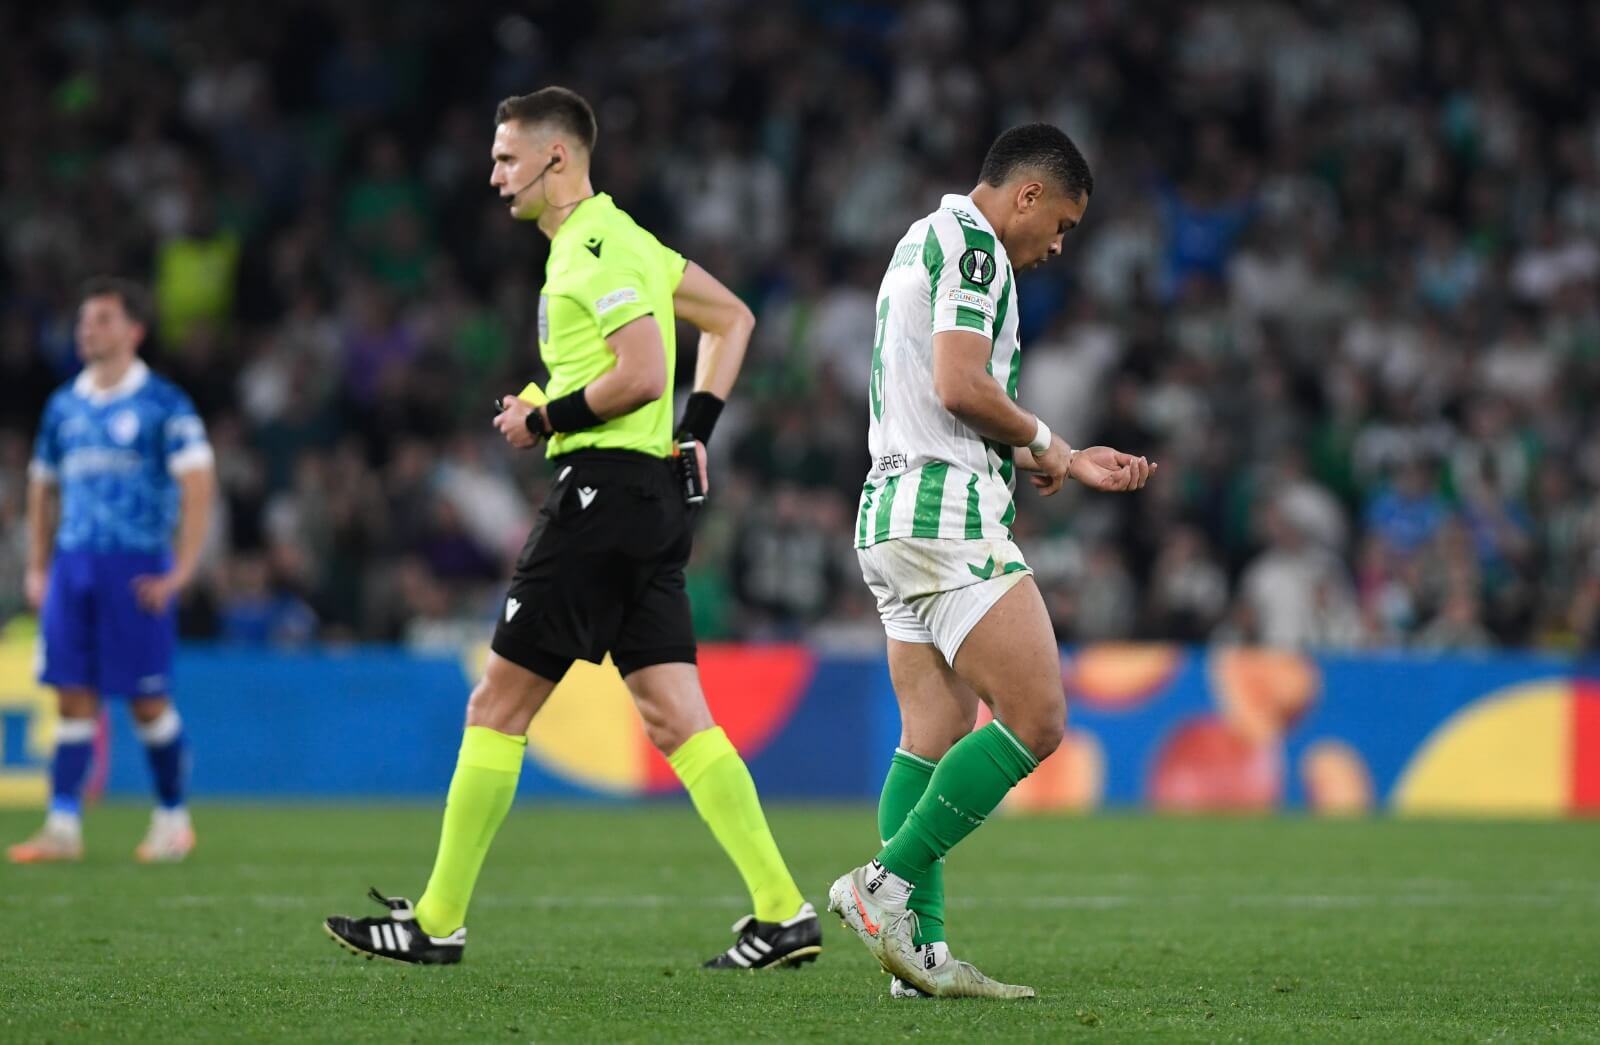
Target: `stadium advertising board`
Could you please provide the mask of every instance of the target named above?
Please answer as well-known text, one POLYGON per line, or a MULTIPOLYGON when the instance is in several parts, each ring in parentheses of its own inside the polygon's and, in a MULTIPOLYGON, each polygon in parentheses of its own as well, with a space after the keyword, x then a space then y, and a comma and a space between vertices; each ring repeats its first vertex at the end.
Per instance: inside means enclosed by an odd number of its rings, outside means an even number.
MULTIPOLYGON (((1294 808, 1335 815, 1384 810, 1405 814, 1563 815, 1600 813, 1600 677, 1565 659, 1527 655, 1421 658, 1406 655, 1308 656, 1280 651, 1096 645, 1063 656, 1063 687, 1070 705, 1068 741, 1008 799, 1012 811, 1084 811, 1105 807, 1251 812, 1294 808)), ((467 691, 483 654, 428 655, 381 647, 305 654, 190 646, 179 659, 180 701, 197 745, 193 788, 198 796, 425 798, 442 795, 450 777, 467 691)), ((875 798, 899 725, 881 658, 819 656, 799 645, 707 647, 700 662, 712 710, 746 758, 764 795, 792 799, 875 798)), ((677 794, 677 782, 665 760, 647 742, 615 669, 580 664, 534 723, 522 796, 625 800, 677 794)), ((0 804, 41 805, 53 715, 48 694, 33 683, 29 644, 13 639, 0 652, 0 804)), ((147 789, 142 753, 119 708, 110 717, 108 794, 142 796, 147 789)))

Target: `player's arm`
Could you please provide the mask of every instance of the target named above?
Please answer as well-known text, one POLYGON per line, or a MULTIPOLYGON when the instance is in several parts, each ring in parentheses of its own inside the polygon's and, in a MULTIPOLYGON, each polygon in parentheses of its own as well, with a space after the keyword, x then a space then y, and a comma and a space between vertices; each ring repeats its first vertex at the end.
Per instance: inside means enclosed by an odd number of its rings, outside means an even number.
POLYGON ((187 585, 196 574, 210 522, 215 490, 215 472, 210 464, 184 470, 178 477, 180 493, 180 518, 175 547, 173 573, 179 587, 187 585))
POLYGON ((31 607, 36 610, 41 607, 44 599, 55 536, 60 516, 60 491, 56 478, 35 472, 29 479, 27 497, 27 530, 29 537, 29 546, 25 582, 25 593, 31 607))
POLYGON ((665 349, 658 324, 649 312, 625 322, 604 339, 616 360, 614 365, 584 387, 553 401, 538 404, 520 396, 505 396, 499 401, 500 411, 493 421, 512 446, 525 449, 534 446, 542 436, 535 434, 583 430, 628 413, 660 398, 665 393, 666 377, 665 349))
POLYGON ((150 613, 163 613, 171 601, 196 575, 209 526, 216 484, 213 453, 202 422, 185 398, 181 409, 168 419, 164 432, 166 443, 166 466, 179 487, 179 519, 172 566, 166 573, 137 576, 132 582, 136 597, 143 608, 150 613))
POLYGON ((210 520, 215 484, 214 469, 209 463, 184 470, 178 476, 180 499, 180 515, 172 568, 165 574, 134 577, 133 585, 138 601, 150 613, 162 613, 176 595, 191 582, 196 574, 210 520))
MULTIPOLYGON (((673 298, 675 314, 700 330, 694 386, 691 396, 715 396, 718 411, 729 395, 742 366, 755 325, 755 317, 747 305, 723 284, 694 262, 688 262, 673 298)), ((703 442, 709 435, 709 430, 692 433, 703 442)), ((686 422, 691 411, 686 411, 686 422)))
MULTIPOLYGON (((933 334, 933 376, 936 395, 944 408, 982 436, 1008 446, 1028 448, 1040 431, 1039 418, 1012 401, 988 370, 992 349, 991 339, 980 332, 968 330, 947 330, 933 334)), ((1041 441, 1034 456, 1042 456, 1050 443, 1041 441)))
POLYGON ((1130 491, 1142 488, 1154 466, 1143 459, 1101 446, 1077 452, 1033 414, 1015 404, 988 371, 992 340, 977 330, 949 329, 933 334, 933 365, 935 392, 944 408, 982 436, 1015 448, 1018 466, 1034 473, 1032 483, 1045 495, 1054 494, 1069 476, 1094 489, 1110 492, 1130 491))
MULTIPOLYGON (((616 364, 573 395, 582 397, 583 404, 594 418, 591 424, 573 427, 587 427, 628 413, 658 399, 664 394, 666 383, 665 348, 656 319, 648 313, 628 322, 606 337, 606 343, 616 359, 616 364)), ((551 410, 561 411, 558 400, 541 408, 548 415, 551 410)), ((567 426, 555 430, 573 430, 567 426)))
POLYGON ((694 385, 674 434, 681 451, 692 440, 700 494, 710 491, 706 446, 741 369, 755 325, 755 315, 739 297, 695 262, 686 262, 683 275, 674 292, 674 312, 700 330, 694 385))
POLYGON ((1027 450, 1037 471, 1048 482, 1035 484, 1046 495, 1055 493, 1069 475, 1075 454, 1070 445, 1050 431, 1041 419, 1014 403, 988 370, 993 344, 985 331, 968 329, 945 329, 933 333, 933 377, 935 393, 944 408, 980 435, 1010 447, 1027 450))
POLYGON ((60 517, 61 501, 58 474, 62 456, 56 433, 57 401, 53 398, 47 403, 41 418, 28 471, 27 503, 26 507, 29 548, 24 580, 25 594, 30 606, 36 610, 42 607, 48 583, 48 576, 60 517))

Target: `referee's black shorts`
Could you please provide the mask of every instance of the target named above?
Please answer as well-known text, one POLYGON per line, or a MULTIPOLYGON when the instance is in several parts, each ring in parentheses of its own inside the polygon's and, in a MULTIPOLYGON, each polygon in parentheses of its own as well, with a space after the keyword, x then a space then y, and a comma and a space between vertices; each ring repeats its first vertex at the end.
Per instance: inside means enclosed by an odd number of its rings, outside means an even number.
POLYGON ((622 675, 662 663, 694 663, 696 652, 684 572, 691 548, 691 519, 670 460, 627 451, 578 450, 557 459, 557 477, 520 555, 490 646, 496 654, 552 681, 560 681, 575 659, 599 663, 608 651, 622 675))

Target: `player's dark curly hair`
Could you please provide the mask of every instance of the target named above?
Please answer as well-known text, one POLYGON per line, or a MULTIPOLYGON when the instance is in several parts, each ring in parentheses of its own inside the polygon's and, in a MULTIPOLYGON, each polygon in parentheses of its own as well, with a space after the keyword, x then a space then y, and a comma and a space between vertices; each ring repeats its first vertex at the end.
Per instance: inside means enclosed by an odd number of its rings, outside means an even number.
POLYGON ((560 86, 549 86, 525 95, 509 97, 499 103, 495 115, 495 123, 518 122, 526 124, 551 124, 575 138, 587 149, 592 151, 597 138, 597 122, 592 108, 582 96, 571 90, 560 86))
POLYGON ((1011 128, 1000 135, 991 146, 982 165, 980 177, 983 182, 993 186, 1001 185, 1020 169, 1035 169, 1051 177, 1066 195, 1073 198, 1085 198, 1092 195, 1094 184, 1093 177, 1086 160, 1071 138, 1056 127, 1043 123, 1030 123, 1011 128))
POLYGON ((129 320, 148 329, 154 320, 154 308, 151 295, 141 284, 126 278, 102 275, 89 278, 81 287, 79 297, 80 304, 94 298, 109 296, 118 298, 125 314, 129 320))

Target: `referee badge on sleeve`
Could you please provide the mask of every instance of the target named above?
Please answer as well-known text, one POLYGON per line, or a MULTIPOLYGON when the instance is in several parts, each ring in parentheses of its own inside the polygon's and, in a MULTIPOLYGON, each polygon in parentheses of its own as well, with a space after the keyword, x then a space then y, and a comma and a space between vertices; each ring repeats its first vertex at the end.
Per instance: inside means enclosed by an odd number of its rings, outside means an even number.
POLYGON ((548 344, 549 337, 548 295, 541 293, 539 299, 537 315, 538 337, 541 344, 548 344))

